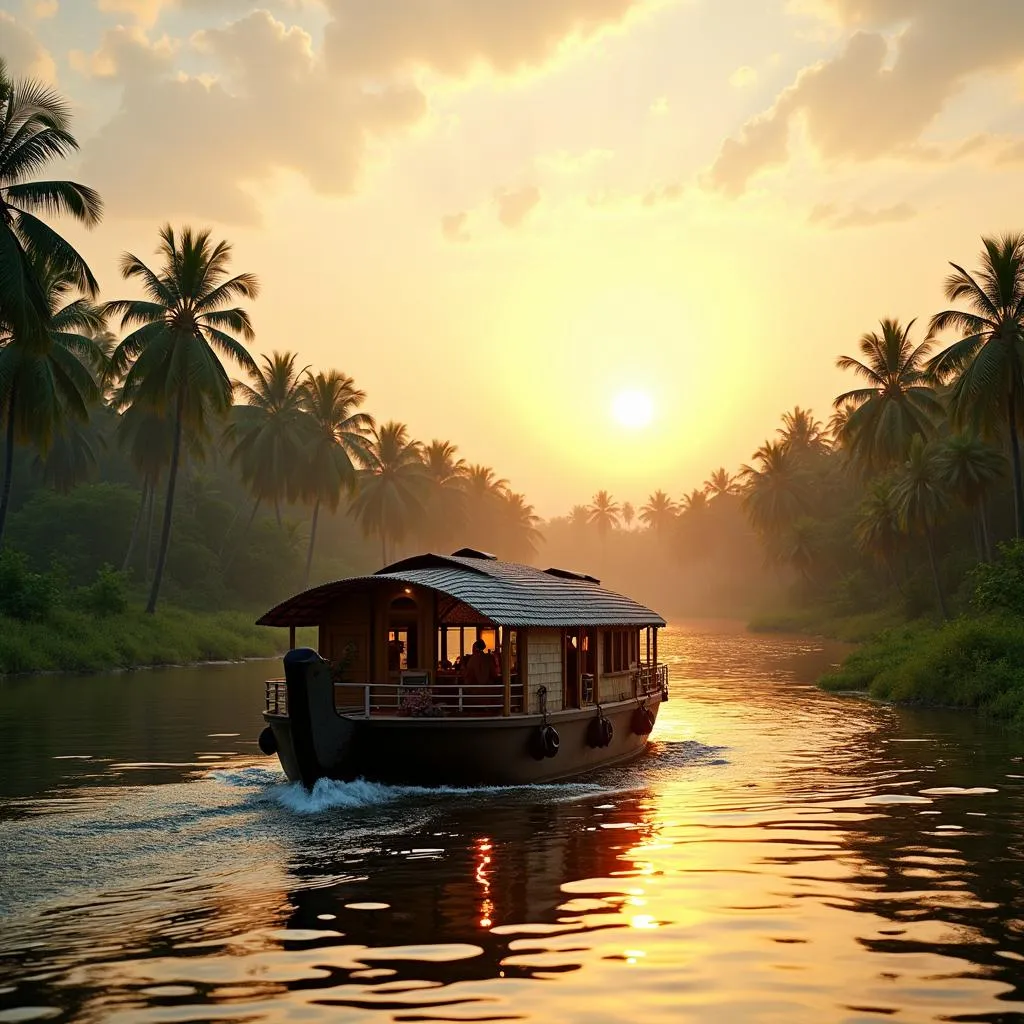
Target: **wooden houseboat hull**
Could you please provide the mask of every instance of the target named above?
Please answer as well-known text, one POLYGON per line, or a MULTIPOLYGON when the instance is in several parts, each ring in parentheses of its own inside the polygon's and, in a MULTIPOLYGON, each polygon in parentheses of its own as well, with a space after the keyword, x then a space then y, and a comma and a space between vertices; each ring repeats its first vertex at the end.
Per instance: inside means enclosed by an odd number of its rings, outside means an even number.
POLYGON ((544 716, 429 718, 407 717, 367 717, 337 713, 333 686, 328 665, 314 651, 293 651, 286 660, 287 710, 263 714, 283 769, 289 779, 311 788, 318 779, 352 780, 358 778, 389 784, 502 786, 549 782, 587 773, 636 758, 644 752, 663 697, 660 691, 601 707, 566 710, 544 716), (609 725, 600 727, 602 717, 609 725))

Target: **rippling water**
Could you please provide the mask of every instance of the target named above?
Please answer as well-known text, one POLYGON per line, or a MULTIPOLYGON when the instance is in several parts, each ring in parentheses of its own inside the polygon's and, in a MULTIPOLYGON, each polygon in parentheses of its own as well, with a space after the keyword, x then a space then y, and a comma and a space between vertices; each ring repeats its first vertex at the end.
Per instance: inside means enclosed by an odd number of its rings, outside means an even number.
POLYGON ((1024 1017, 1024 748, 1021 738, 954 713, 914 713, 820 693, 809 683, 842 652, 814 641, 745 635, 734 626, 702 623, 668 630, 658 645, 672 665, 672 701, 662 708, 649 755, 633 765, 570 784, 470 791, 323 783, 309 796, 255 750, 265 663, 84 678, 53 677, 0 683, 0 1020, 136 1022, 368 1020, 385 1022, 480 1021, 1023 1021, 1024 1017))

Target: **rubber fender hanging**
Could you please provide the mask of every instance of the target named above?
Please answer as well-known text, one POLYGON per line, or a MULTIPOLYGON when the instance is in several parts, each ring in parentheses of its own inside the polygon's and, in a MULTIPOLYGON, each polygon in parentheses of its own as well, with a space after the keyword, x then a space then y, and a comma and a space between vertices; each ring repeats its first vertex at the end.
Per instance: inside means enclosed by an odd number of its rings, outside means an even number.
POLYGON ((614 728, 612 722, 608 719, 603 717, 599 720, 601 733, 601 747, 607 747, 611 742, 614 735, 614 728))
POLYGON ((587 726, 586 733, 586 742, 589 747, 596 748, 603 745, 603 737, 601 723, 605 720, 601 717, 595 717, 590 720, 587 726))
POLYGON ((530 733, 528 741, 528 750, 530 754, 534 759, 539 761, 544 759, 546 755, 545 734, 545 726, 539 726, 530 733))
POLYGON ((553 757, 558 754, 560 745, 560 738, 556 729, 551 726, 546 726, 542 729, 544 741, 544 751, 546 757, 553 757))
POLYGON ((669 690, 667 685, 662 688, 661 694, 663 702, 668 702, 669 698, 669 690))
POLYGON ((631 720, 631 727, 633 732, 639 735, 649 735, 653 729, 654 725, 654 717, 651 711, 645 707, 638 707, 633 713, 631 720))
POLYGON ((275 755, 278 751, 278 745, 271 726, 266 726, 259 735, 258 740, 258 746, 263 753, 268 756, 275 755))

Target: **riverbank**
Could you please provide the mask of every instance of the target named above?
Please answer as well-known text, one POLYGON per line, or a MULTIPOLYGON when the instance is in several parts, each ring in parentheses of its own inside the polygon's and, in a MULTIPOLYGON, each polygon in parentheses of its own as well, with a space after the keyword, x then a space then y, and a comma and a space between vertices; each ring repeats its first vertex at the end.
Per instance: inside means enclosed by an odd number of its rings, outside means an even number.
POLYGON ((748 631, 757 633, 806 634, 855 643, 871 640, 884 631, 899 627, 905 623, 905 619, 897 610, 888 608, 858 613, 841 613, 823 606, 760 613, 751 618, 747 625, 748 631))
POLYGON ((964 616, 938 626, 918 622, 884 631, 851 653, 839 667, 821 677, 817 684, 827 691, 866 691, 871 697, 897 703, 969 709, 1024 729, 1024 624, 1019 619, 1004 615, 964 616))
POLYGON ((44 621, 28 622, 0 615, 0 675, 54 671, 93 672, 113 669, 272 657, 283 652, 287 645, 287 634, 282 630, 254 625, 255 614, 238 611, 195 612, 165 604, 152 616, 137 608, 101 617, 74 608, 58 607, 44 621))

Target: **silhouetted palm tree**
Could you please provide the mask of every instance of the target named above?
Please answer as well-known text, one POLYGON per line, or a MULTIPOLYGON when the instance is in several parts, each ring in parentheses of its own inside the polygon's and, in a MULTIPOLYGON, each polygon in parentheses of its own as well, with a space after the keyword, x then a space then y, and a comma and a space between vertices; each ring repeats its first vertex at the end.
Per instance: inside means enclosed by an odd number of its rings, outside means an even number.
POLYGON ((758 466, 744 465, 740 474, 744 489, 742 501, 751 523, 764 537, 775 557, 779 557, 778 544, 785 533, 807 510, 807 481, 796 456, 781 442, 766 442, 753 456, 758 466))
POLYGON ((711 499, 738 494, 739 487, 735 477, 722 467, 713 471, 704 484, 705 491, 711 499))
POLYGON ((428 481, 420 444, 410 438, 406 424, 391 421, 375 429, 366 446, 366 468, 360 474, 358 490, 352 504, 352 512, 361 523, 366 534, 376 533, 380 537, 382 564, 388 564, 388 541, 401 541, 423 514, 428 481))
POLYGON ((366 398, 365 393, 356 388, 353 378, 336 371, 307 375, 302 385, 302 413, 308 416, 311 422, 309 433, 301 431, 303 444, 306 448, 298 475, 293 482, 297 492, 313 509, 305 571, 305 581, 308 586, 321 504, 325 504, 332 510, 336 509, 344 492, 354 493, 358 480, 358 466, 372 464, 370 453, 370 437, 375 425, 372 416, 357 411, 366 398))
POLYGON ((954 328, 962 337, 933 358, 929 366, 939 380, 952 384, 948 401, 953 422, 959 426, 968 423, 991 432, 1002 427, 1010 443, 1016 528, 1017 537, 1024 536, 1024 495, 1019 432, 1024 410, 1024 235, 1012 234, 997 238, 983 238, 980 270, 974 277, 956 263, 945 283, 945 296, 951 302, 964 302, 968 310, 948 309, 931 317, 932 332, 954 328))
POLYGON ((782 414, 783 426, 776 429, 784 446, 795 455, 799 457, 809 457, 826 454, 830 447, 825 426, 813 416, 813 412, 796 406, 792 411, 782 414))
POLYGON ((4 426, 4 467, 0 496, 0 543, 3 538, 9 504, 16 438, 34 444, 45 454, 67 419, 88 422, 90 404, 98 398, 99 390, 90 368, 95 364, 98 353, 91 333, 103 324, 100 312, 89 300, 82 298, 67 301, 76 289, 76 280, 72 274, 55 263, 45 261, 33 265, 31 271, 47 301, 47 327, 46 342, 25 343, 11 331, 4 333, 0 322, 0 405, 4 426))
POLYGON ((187 226, 178 237, 169 224, 161 229, 157 252, 163 262, 156 272, 128 252, 121 259, 121 274, 126 280, 139 280, 146 298, 116 300, 106 304, 107 315, 120 315, 122 328, 133 328, 110 357, 111 372, 122 378, 122 400, 168 416, 174 431, 158 559, 146 612, 155 613, 169 545, 175 490, 184 433, 205 429, 209 414, 224 415, 231 407, 232 384, 217 353, 233 360, 251 374, 258 370, 247 349, 233 335, 252 341, 254 334, 247 311, 230 303, 241 297, 255 299, 259 289, 254 274, 227 276, 231 247, 227 242, 212 243, 208 229, 197 233, 187 226))
POLYGON ((920 530, 925 540, 940 611, 944 619, 949 617, 938 568, 935 546, 935 529, 948 508, 949 496, 943 484, 941 468, 936 447, 917 435, 911 443, 907 463, 895 482, 895 494, 904 528, 909 531, 920 530))
POLYGON ((309 394, 303 378, 308 368, 296 369, 297 354, 274 351, 270 357, 263 355, 261 365, 252 375, 252 384, 239 381, 234 382, 235 394, 244 401, 232 410, 232 421, 225 432, 226 440, 233 445, 229 458, 230 463, 238 466, 243 480, 255 500, 250 522, 263 501, 273 502, 279 526, 281 500, 293 500, 298 496, 300 467, 308 452, 307 443, 317 445, 312 436, 315 423, 304 408, 304 398, 309 394))
POLYGON ((898 590, 902 591, 895 570, 895 558, 906 542, 906 532, 901 515, 899 499, 893 477, 886 476, 874 479, 868 487, 868 492, 860 506, 858 517, 854 527, 854 534, 860 549, 871 554, 884 564, 898 590))
POLYGON ((924 361, 932 343, 928 338, 915 348, 910 345, 909 336, 914 320, 904 327, 897 320, 885 319, 880 322, 881 334, 872 332, 862 335, 859 345, 864 361, 843 355, 836 361, 839 369, 849 369, 866 380, 868 386, 839 395, 833 403, 838 413, 845 413, 845 420, 833 419, 833 428, 842 444, 866 473, 873 473, 889 468, 905 460, 913 436, 929 437, 933 432, 934 424, 943 414, 942 406, 928 380, 924 361))
POLYGON ((6 323, 10 334, 22 344, 49 347, 47 321, 52 311, 51 297, 39 276, 44 264, 62 274, 69 290, 94 298, 99 288, 86 262, 70 244, 36 215, 67 214, 88 227, 99 221, 103 204, 98 194, 86 186, 63 180, 33 181, 28 178, 54 160, 64 158, 79 148, 70 131, 70 106, 55 92, 36 80, 11 80, 4 62, 0 58, 0 322, 6 323))
POLYGON ((604 540, 609 530, 619 525, 620 508, 606 490, 600 490, 593 497, 588 510, 588 520, 590 524, 596 526, 599 536, 604 540))
POLYGON ((466 462, 457 456, 457 447, 448 441, 435 439, 423 450, 423 459, 428 482, 422 531, 429 547, 440 546, 463 533, 467 525, 466 462))
POLYGON ((675 520, 678 512, 677 507, 667 493, 659 489, 649 496, 647 503, 643 506, 640 512, 640 519, 648 528, 654 530, 656 534, 663 535, 675 520))
POLYGON ((631 529, 631 525, 636 516, 636 512, 632 503, 627 501, 623 503, 621 512, 623 524, 627 530, 631 529))
POLYGON ((982 559, 990 560, 992 556, 985 502, 1005 473, 1006 461, 1003 453, 985 442, 974 433, 960 433, 947 438, 938 449, 937 457, 940 478, 944 487, 954 494, 974 513, 979 552, 982 559))
POLYGON ((543 537, 537 527, 540 521, 539 517, 535 515, 533 506, 527 503, 523 495, 509 491, 502 499, 502 524, 505 543, 504 558, 514 561, 526 561, 535 553, 537 544, 543 537))

